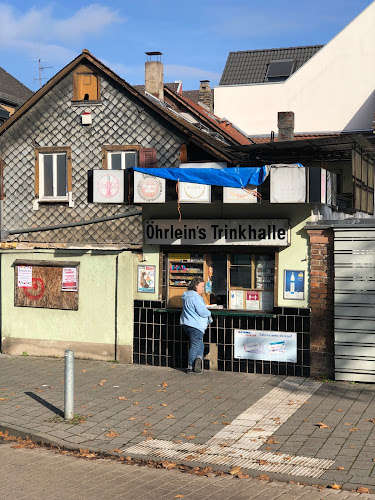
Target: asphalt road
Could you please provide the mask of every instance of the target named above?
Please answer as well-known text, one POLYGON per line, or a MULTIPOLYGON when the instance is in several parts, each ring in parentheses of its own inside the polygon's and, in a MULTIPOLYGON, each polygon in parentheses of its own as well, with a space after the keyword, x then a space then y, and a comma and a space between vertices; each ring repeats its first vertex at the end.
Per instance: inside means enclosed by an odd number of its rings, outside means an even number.
POLYGON ((200 476, 175 469, 159 469, 143 465, 131 465, 107 459, 85 459, 44 448, 26 448, 24 442, 16 443, 0 439, 1 487, 0 498, 10 500, 39 500, 49 498, 56 500, 98 500, 104 498, 134 500, 184 499, 189 500, 245 500, 251 499, 262 500, 285 499, 292 500, 301 498, 311 500, 358 498, 360 500, 375 499, 375 495, 328 489, 320 489, 310 486, 249 478, 240 479, 229 475, 217 476, 200 476))

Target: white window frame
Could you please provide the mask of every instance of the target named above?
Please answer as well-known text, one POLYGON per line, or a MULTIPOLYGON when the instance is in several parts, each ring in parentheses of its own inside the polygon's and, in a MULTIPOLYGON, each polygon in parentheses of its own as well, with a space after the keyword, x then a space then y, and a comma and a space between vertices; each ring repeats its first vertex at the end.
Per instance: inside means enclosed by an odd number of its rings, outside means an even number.
POLYGON ((68 181, 68 153, 65 151, 57 151, 55 152, 51 151, 45 152, 39 152, 39 201, 44 202, 48 201, 55 202, 69 202, 68 181), (53 158, 53 196, 48 196, 44 195, 44 159, 45 155, 51 155, 53 158), (66 163, 66 195, 62 196, 57 196, 57 156, 62 156, 60 155, 64 155, 66 160, 65 165, 66 163))
POLYGON ((108 169, 112 169, 112 155, 115 154, 121 154, 121 170, 126 170, 125 166, 126 162, 125 163, 125 158, 127 154, 134 154, 135 156, 135 166, 139 165, 138 164, 138 150, 134 150, 128 149, 130 150, 118 150, 108 151, 107 154, 107 167, 108 169))

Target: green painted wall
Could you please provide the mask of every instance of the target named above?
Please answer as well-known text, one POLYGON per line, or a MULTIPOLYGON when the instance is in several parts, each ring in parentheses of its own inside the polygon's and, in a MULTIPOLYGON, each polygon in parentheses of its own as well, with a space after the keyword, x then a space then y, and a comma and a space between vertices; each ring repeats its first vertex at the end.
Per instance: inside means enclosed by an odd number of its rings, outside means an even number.
POLYGON ((15 251, 2 251, 1 260, 2 329, 2 339, 9 337, 31 339, 42 339, 94 343, 115 344, 116 328, 118 345, 132 345, 133 327, 133 310, 134 290, 133 281, 135 256, 130 252, 122 252, 90 251, 39 250, 33 252, 15 251), (79 307, 77 311, 24 307, 14 307, 14 270, 13 263, 16 259, 64 261, 79 261, 79 307), (115 303, 116 291, 118 296, 117 309, 117 324, 115 315, 116 309, 115 303), (116 261, 118 261, 118 284, 116 288, 116 261))

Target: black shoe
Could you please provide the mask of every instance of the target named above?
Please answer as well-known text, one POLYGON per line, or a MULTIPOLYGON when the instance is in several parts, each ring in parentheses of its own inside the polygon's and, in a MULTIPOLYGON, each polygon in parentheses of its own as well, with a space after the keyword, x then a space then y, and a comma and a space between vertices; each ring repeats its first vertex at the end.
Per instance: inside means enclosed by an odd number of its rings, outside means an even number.
POLYGON ((196 373, 202 373, 203 369, 203 360, 200 358, 196 358, 194 362, 193 371, 196 373))
POLYGON ((191 368, 187 368, 186 373, 188 374, 192 374, 193 373, 193 369, 191 368))

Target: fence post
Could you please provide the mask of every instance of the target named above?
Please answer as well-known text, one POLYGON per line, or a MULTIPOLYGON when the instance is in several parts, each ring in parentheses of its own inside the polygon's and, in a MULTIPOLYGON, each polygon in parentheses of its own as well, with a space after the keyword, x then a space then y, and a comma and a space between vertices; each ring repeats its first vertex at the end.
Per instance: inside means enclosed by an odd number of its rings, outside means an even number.
POLYGON ((73 419, 74 415, 74 351, 70 350, 65 350, 65 365, 64 388, 64 419, 69 420, 73 419))

